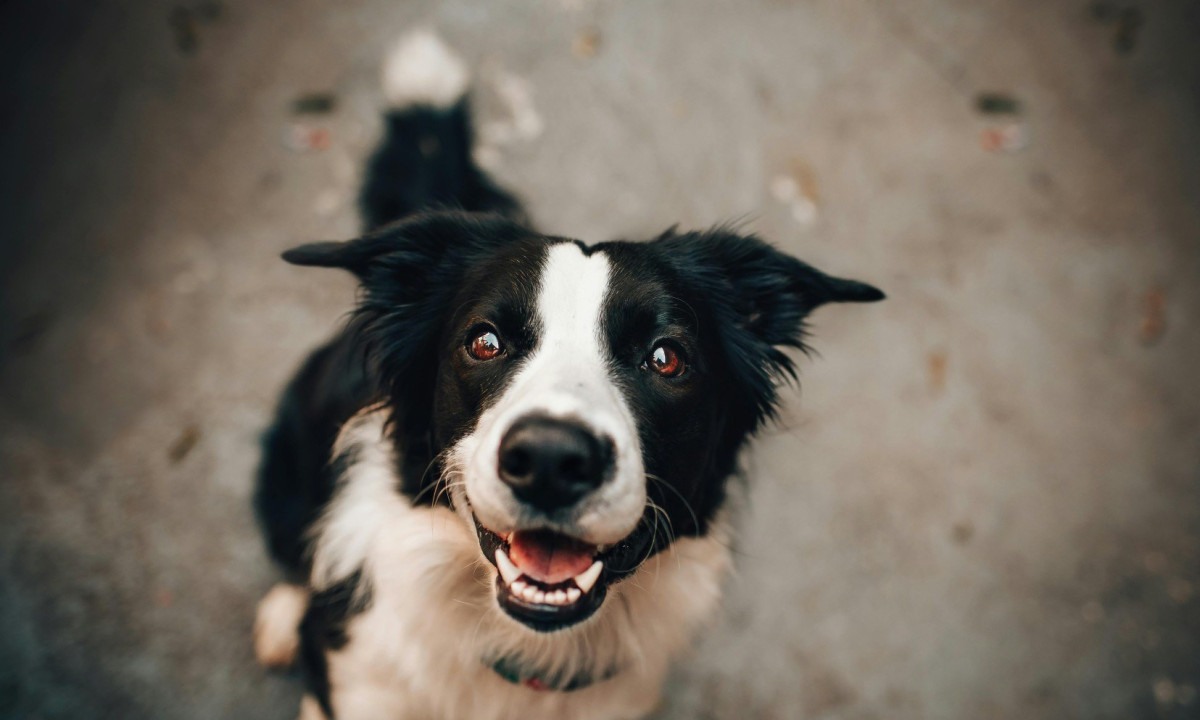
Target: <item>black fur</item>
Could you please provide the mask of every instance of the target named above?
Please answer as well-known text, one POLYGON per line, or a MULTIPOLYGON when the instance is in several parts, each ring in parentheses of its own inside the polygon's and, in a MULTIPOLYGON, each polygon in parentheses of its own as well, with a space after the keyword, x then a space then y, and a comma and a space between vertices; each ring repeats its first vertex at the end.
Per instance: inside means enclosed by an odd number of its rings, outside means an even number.
POLYGON ((471 157, 472 135, 467 102, 465 98, 449 110, 421 107, 411 107, 392 111, 385 115, 385 138, 369 162, 359 202, 366 229, 373 229, 421 210, 437 207, 458 208, 470 211, 495 213, 522 222, 524 216, 519 204, 513 196, 498 187, 474 163, 471 157))
POLYGON ((306 579, 308 564, 306 553, 306 532, 330 497, 338 471, 330 463, 330 452, 339 429, 356 412, 376 399, 379 393, 363 361, 364 355, 350 334, 343 333, 312 354, 285 390, 277 411, 275 423, 264 438, 264 453, 255 499, 255 506, 272 556, 298 580, 306 579))
POLYGON ((349 640, 346 626, 349 618, 355 614, 369 609, 371 602, 371 591, 360 571, 332 586, 313 594, 300 626, 301 641, 298 662, 306 687, 319 703, 328 718, 334 718, 328 674, 327 651, 342 649, 349 640))

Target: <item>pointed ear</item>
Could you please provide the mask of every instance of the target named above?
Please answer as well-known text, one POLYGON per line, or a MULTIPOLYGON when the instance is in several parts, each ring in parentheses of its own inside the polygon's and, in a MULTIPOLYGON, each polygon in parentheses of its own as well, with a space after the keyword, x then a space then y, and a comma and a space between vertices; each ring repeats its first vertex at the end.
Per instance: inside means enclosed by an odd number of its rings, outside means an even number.
POLYGON ((345 241, 328 241, 308 243, 285 251, 281 257, 287 262, 295 265, 346 269, 362 279, 371 261, 387 250, 390 242, 382 238, 368 238, 345 241))
MULTIPOLYGON (((342 242, 332 241, 310 243, 285 251, 282 256, 285 261, 296 265, 346 269, 364 282, 381 270, 396 272, 409 268, 413 270, 436 263, 449 254, 476 252, 525 233, 518 225, 497 216, 448 211, 423 213, 380 228, 361 238, 342 242)), ((408 281, 420 280, 419 276, 403 278, 408 281)))
POLYGON ((781 252, 752 235, 742 236, 723 229, 709 232, 677 235, 670 231, 656 241, 664 247, 676 266, 682 265, 684 274, 691 274, 700 282, 704 291, 715 292, 729 304, 733 320, 771 345, 801 346, 804 319, 814 310, 824 304, 839 302, 875 302, 885 298, 883 291, 863 282, 830 276, 803 262, 781 252))
POLYGON ((774 414, 777 382, 786 377, 795 378, 794 364, 780 348, 791 347, 805 350, 805 318, 820 305, 837 302, 872 302, 884 299, 884 292, 866 283, 834 277, 781 252, 754 236, 744 236, 722 229, 707 232, 677 235, 671 230, 653 242, 664 251, 662 257, 693 290, 707 300, 728 362, 753 408, 753 425, 774 414))

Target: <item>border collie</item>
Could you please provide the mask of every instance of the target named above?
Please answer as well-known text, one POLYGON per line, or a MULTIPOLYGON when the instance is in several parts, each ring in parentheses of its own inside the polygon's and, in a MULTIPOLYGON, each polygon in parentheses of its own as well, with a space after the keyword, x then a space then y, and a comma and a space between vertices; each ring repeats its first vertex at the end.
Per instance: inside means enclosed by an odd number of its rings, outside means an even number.
POLYGON ((285 392, 266 441, 255 503, 271 553, 292 574, 261 602, 255 629, 256 654, 268 666, 299 664, 305 683, 301 718, 591 720, 641 717, 655 709, 669 662, 718 603, 723 576, 730 564, 727 487, 749 438, 774 414, 778 384, 795 373, 787 348, 804 349, 805 316, 823 303, 880 301, 884 294, 868 284, 831 277, 751 236, 721 228, 700 232, 668 231, 649 241, 589 244, 532 230, 514 198, 494 184, 472 161, 466 66, 430 33, 415 33, 396 46, 384 66, 385 136, 368 166, 360 201, 367 234, 349 242, 308 244, 283 254, 291 264, 347 269, 361 282, 359 301, 346 327, 308 359, 285 392))

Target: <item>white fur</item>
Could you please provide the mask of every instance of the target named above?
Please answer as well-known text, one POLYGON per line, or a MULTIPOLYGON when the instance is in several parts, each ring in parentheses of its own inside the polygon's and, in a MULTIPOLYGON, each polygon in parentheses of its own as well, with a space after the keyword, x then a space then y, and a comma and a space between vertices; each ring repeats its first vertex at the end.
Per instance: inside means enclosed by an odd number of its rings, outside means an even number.
POLYGON ((590 620, 556 633, 538 633, 512 620, 498 606, 494 591, 495 569, 483 559, 468 511, 457 514, 443 507, 414 507, 399 494, 391 443, 384 431, 384 412, 376 410, 362 414, 346 426, 338 442, 339 451, 355 450, 357 462, 347 470, 316 536, 314 586, 325 587, 361 567, 370 585, 370 605, 348 625, 349 643, 328 657, 334 711, 341 720, 424 718, 491 720, 608 720, 642 717, 655 707, 669 660, 684 647, 696 625, 713 611, 719 599, 721 580, 730 563, 723 521, 715 522, 707 537, 682 539, 644 564, 632 577, 610 587, 608 599, 590 620), (618 670, 613 678, 573 692, 540 692, 503 681, 484 661, 500 657, 518 658, 545 673, 618 670))
POLYGON ((254 629, 254 645, 256 657, 263 666, 275 668, 286 668, 294 662, 299 645, 299 626, 308 605, 309 593, 305 587, 288 583, 278 583, 259 601, 254 629))
POLYGON ((513 423, 529 414, 537 414, 579 422, 614 442, 616 466, 613 478, 582 500, 569 526, 558 529, 597 545, 615 543, 631 533, 643 514, 646 502, 645 478, 636 423, 621 392, 612 379, 601 328, 604 300, 609 284, 610 264, 603 252, 587 255, 573 242, 550 247, 542 274, 537 308, 542 327, 536 350, 514 377, 497 402, 481 415, 475 429, 458 442, 450 456, 463 472, 467 496, 480 521, 491 530, 502 533, 520 526, 524 509, 498 475, 498 446, 513 423))
POLYGON ((298 720, 325 720, 325 715, 318 702, 313 696, 307 694, 302 697, 298 720))
POLYGON ((385 97, 392 106, 397 108, 418 105, 424 105, 439 108, 449 108, 467 93, 470 77, 466 64, 433 31, 421 29, 404 36, 393 46, 383 65, 383 89, 385 97))

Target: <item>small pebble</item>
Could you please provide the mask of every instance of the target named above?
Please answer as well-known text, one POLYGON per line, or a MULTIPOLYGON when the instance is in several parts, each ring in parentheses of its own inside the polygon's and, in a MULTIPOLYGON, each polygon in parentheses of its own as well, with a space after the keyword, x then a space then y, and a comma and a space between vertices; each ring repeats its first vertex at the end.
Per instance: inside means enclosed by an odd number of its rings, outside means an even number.
POLYGON ((976 99, 976 107, 981 113, 989 115, 1014 115, 1019 113, 1021 109, 1021 104, 1016 98, 1002 93, 985 92, 979 94, 976 99))
POLYGON ((292 113, 299 115, 328 114, 336 108, 337 101, 332 92, 316 92, 297 97, 292 103, 292 113))
POLYGON ((177 464, 187 457, 194 448, 198 442, 201 434, 199 428, 193 424, 185 427, 168 449, 168 457, 172 464, 177 464))
POLYGON ((1172 703, 1176 697, 1176 689, 1174 684, 1170 679, 1164 678, 1160 678, 1154 682, 1152 688, 1154 696, 1157 702, 1164 705, 1172 703))
POLYGON ((595 57, 599 50, 601 43, 601 36, 599 30, 595 28, 586 28, 577 33, 572 44, 572 53, 577 57, 583 59, 589 59, 595 57))
POLYGON ((999 153, 1016 153, 1026 148, 1029 144, 1029 135, 1026 126, 1022 123, 1011 123, 1004 126, 989 128, 982 131, 980 138, 981 147, 988 152, 999 153))
POLYGON ((1158 343, 1166 332, 1166 304, 1165 293, 1160 289, 1156 288, 1147 292, 1142 298, 1142 315, 1138 331, 1138 339, 1144 346, 1151 346, 1158 343))

